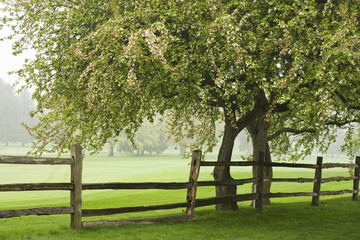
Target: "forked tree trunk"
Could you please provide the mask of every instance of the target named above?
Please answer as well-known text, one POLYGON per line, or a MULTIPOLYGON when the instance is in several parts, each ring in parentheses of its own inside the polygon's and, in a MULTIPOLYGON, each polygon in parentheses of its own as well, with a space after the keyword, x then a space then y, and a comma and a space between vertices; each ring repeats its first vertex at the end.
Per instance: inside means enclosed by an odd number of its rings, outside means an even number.
MULTIPOLYGON (((255 121, 249 125, 248 125, 247 129, 250 134, 252 139, 253 149, 253 157, 254 161, 259 161, 258 157, 260 151, 265 152, 265 162, 271 162, 271 158, 270 149, 267 140, 267 135, 269 127, 269 123, 263 120, 265 118, 258 118, 261 120, 255 121)), ((264 167, 264 179, 272 179, 272 167, 264 167)), ((263 187, 263 193, 266 194, 270 193, 271 181, 265 181, 263 187)), ((258 177, 258 167, 253 167, 253 177, 258 177)), ((266 205, 270 204, 269 198, 263 198, 263 204, 266 205)), ((253 187, 253 193, 255 193, 257 185, 254 182, 253 187)))
MULTIPOLYGON (((224 134, 217 161, 220 162, 230 162, 231 160, 232 153, 235 139, 239 132, 239 130, 232 127, 230 123, 225 123, 225 129, 224 134)), ((233 179, 230 173, 230 167, 224 167, 216 166, 214 169, 214 180, 217 181, 225 180, 229 180, 233 179)), ((236 195, 237 187, 235 186, 216 186, 216 197, 219 197, 232 195, 236 195)), ((216 207, 217 210, 237 210, 238 208, 236 201, 231 203, 227 203, 217 204, 216 207)))

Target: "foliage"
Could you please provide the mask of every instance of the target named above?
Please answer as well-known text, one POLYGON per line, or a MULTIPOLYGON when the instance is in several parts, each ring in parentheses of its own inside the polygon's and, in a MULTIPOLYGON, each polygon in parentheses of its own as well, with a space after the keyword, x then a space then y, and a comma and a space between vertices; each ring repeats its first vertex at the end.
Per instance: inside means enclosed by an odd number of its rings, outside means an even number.
MULTIPOLYGON (((296 102, 289 111, 273 116, 269 139, 282 132, 272 143, 272 148, 278 156, 285 153, 291 154, 293 161, 308 155, 314 148, 318 148, 324 153, 334 141, 337 136, 338 131, 344 131, 348 134, 341 149, 347 152, 351 158, 360 150, 356 143, 358 136, 353 130, 356 122, 360 121, 359 112, 360 108, 359 97, 359 46, 360 40, 358 16, 359 8, 358 2, 346 1, 340 3, 329 1, 324 4, 324 8, 318 9, 309 6, 308 13, 314 17, 314 22, 301 21, 289 24, 289 31, 293 31, 294 27, 302 27, 310 45, 301 49, 305 55, 309 55, 315 58, 312 77, 308 80, 321 82, 321 86, 310 93, 318 96, 311 101, 296 102), (310 46, 313 41, 317 41, 316 48, 310 46), (318 27, 314 27, 317 21, 318 27), (302 133, 301 137, 296 135, 302 133)), ((298 92, 304 94, 302 89, 298 92)))
MULTIPOLYGON (((197 140, 192 147, 211 150, 215 143, 216 121, 225 121, 224 143, 230 146, 239 132, 253 122, 258 122, 260 126, 270 126, 270 132, 275 133, 284 126, 312 128, 319 140, 322 135, 331 139, 331 129, 327 128, 328 120, 336 117, 338 121, 350 121, 356 113, 352 108, 358 105, 359 67, 358 1, 296 1, 276 0, 265 1, 235 0, 169 1, 165 3, 159 0, 127 1, 46 1, 31 0, 27 1, 8 1, 6 10, 10 15, 3 21, 13 27, 16 35, 20 37, 15 46, 15 52, 21 52, 29 45, 39 53, 36 58, 17 73, 26 80, 28 86, 36 86, 34 96, 39 103, 36 113, 41 120, 38 125, 30 129, 38 140, 38 151, 43 152, 45 146, 51 143, 54 151, 60 151, 73 143, 80 143, 96 152, 106 143, 107 139, 118 135, 123 131, 131 138, 145 119, 152 121, 157 113, 169 115, 171 133, 177 136, 179 141, 185 137, 197 140)), ((232 149, 228 147, 224 158, 230 158, 232 149)), ((282 137, 272 145, 281 148, 282 137)), ((316 142, 324 147, 323 141, 316 142)))
POLYGON ((350 157, 354 157, 359 155, 360 149, 360 130, 359 125, 350 125, 347 130, 345 134, 345 139, 344 137, 345 143, 340 147, 342 152, 347 152, 350 157))

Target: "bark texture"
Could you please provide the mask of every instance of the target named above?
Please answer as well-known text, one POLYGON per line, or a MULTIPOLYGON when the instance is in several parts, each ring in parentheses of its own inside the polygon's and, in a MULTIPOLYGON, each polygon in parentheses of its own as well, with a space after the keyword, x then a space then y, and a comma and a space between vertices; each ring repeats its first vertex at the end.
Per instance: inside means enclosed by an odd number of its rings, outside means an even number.
MULTIPOLYGON (((265 121, 265 114, 263 117, 258 119, 258 120, 251 123, 247 126, 247 129, 250 134, 252 139, 253 149, 253 157, 254 161, 258 161, 259 153, 261 151, 265 153, 265 162, 271 162, 271 157, 269 145, 267 141, 267 135, 269 127, 269 122, 265 121)), ((272 167, 264 167, 264 179, 272 179, 272 167)), ((271 181, 265 181, 264 184, 263 191, 264 195, 270 193, 271 181)), ((253 177, 256 177, 258 174, 258 167, 253 167, 253 177)), ((263 204, 266 205, 270 204, 269 198, 263 198, 263 204)), ((256 182, 253 185, 253 194, 256 189, 256 182)))
MULTIPOLYGON (((235 139, 239 132, 238 129, 232 127, 230 123, 227 122, 225 125, 225 129, 222 143, 219 152, 218 158, 218 162, 230 162, 231 160, 232 153, 235 139)), ((215 181, 229 180, 233 180, 230 173, 230 167, 215 166, 214 171, 214 177, 215 181)), ((237 187, 235 186, 216 186, 216 197, 221 197, 233 195, 236 195, 237 187)), ((225 203, 217 204, 216 207, 217 210, 238 210, 237 202, 231 202, 229 203, 225 203)))

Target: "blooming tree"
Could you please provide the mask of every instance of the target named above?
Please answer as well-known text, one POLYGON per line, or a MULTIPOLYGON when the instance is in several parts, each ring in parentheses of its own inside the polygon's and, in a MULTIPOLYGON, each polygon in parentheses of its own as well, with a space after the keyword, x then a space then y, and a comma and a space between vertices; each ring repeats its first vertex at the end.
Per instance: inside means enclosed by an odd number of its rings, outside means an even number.
MULTIPOLYGON (((37 139, 37 149, 40 153, 50 143, 53 151, 60 151, 73 143, 79 143, 94 151, 99 150, 108 140, 124 131, 131 138, 144 119, 153 120, 156 114, 168 114, 171 131, 179 140, 184 137, 195 139, 193 146, 210 150, 214 144, 215 126, 216 121, 224 121, 224 131, 217 161, 230 162, 235 138, 246 127, 249 131, 254 143, 254 151, 266 151, 268 135, 281 136, 290 125, 303 126, 320 134, 332 116, 340 116, 349 122, 358 104, 359 43, 357 14, 360 5, 357 1, 273 0, 237 0, 233 1, 219 0, 183 1, 179 0, 95 1, 64 1, 14 0, 7 2, 8 17, 2 21, 12 26, 18 40, 14 47, 16 53, 31 47, 38 52, 36 59, 27 63, 17 74, 25 80, 28 87, 35 87, 34 96, 38 102, 38 108, 34 113, 42 121, 30 130, 37 139)), ((231 179, 229 167, 215 167, 214 172, 215 181, 231 179)), ((236 194, 236 186, 217 186, 216 190, 217 196, 236 194)), ((236 203, 218 205, 217 209, 237 209, 236 203)))

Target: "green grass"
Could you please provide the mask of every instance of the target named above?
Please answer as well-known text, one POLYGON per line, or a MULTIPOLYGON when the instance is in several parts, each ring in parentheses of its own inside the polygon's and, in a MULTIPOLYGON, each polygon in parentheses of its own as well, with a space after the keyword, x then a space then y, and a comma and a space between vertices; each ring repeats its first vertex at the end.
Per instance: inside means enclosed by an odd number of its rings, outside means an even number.
MULTIPOLYGON (((311 207, 311 197, 300 197, 272 199, 272 204, 264 207, 262 212, 258 212, 252 209, 249 201, 239 203, 239 211, 215 211, 214 206, 204 207, 196 209, 197 220, 188 222, 155 224, 151 225, 127 225, 119 227, 95 227, 78 230, 70 230, 70 215, 44 216, 31 216, 6 219, 0 219, 0 240, 15 239, 123 239, 307 239, 360 239, 360 229, 357 225, 360 219, 360 203, 351 201, 351 194, 346 195, 320 197, 320 207, 311 207)), ((113 158, 107 157, 105 152, 97 156, 87 156, 84 163, 84 183, 110 182, 177 181, 187 181, 189 172, 188 160, 171 153, 158 156, 147 156, 139 158, 131 155, 119 155, 113 158)), ((83 192, 83 208, 103 208, 146 205, 181 202, 185 202, 186 190, 113 190, 89 191, 83 192)), ((7 165, 3 164, 0 168, 0 184, 25 182, 69 182, 69 166, 59 166, 7 165)), ((69 192, 63 191, 16 192, 0 193, 0 209, 14 209, 38 207, 63 206, 69 206, 69 192)), ((184 209, 155 211, 89 218, 83 220, 116 219, 134 219, 182 215, 184 209)), ((312 191, 312 184, 284 183, 273 183, 272 192, 305 192, 312 191)), ((282 168, 274 168, 274 177, 305 177, 310 178, 314 176, 314 170, 298 170, 282 168)), ((336 182, 322 185, 322 190, 352 189, 352 182, 336 182)), ((237 178, 246 178, 251 177, 251 168, 232 168, 232 175, 237 178)), ((198 189, 197 197, 202 198, 214 196, 214 187, 203 187, 198 189)), ((0 148, 0 153, 5 155, 12 154, 22 155, 27 151, 22 148, 9 148, 0 148)), ((338 169, 334 170, 324 170, 323 177, 336 176, 347 176, 347 169, 338 169)), ((200 171, 200 180, 212 180, 211 167, 203 167, 200 171)), ((238 193, 248 193, 252 190, 250 183, 238 187, 238 193)), ((315 162, 316 157, 311 157, 306 161, 315 162)), ((210 154, 207 160, 214 160, 215 156, 210 154)), ((339 159, 323 159, 335 162, 339 159)), ((340 161, 347 161, 344 157, 340 161)))

